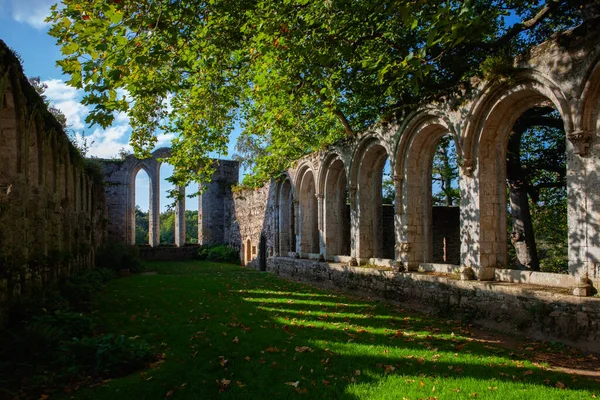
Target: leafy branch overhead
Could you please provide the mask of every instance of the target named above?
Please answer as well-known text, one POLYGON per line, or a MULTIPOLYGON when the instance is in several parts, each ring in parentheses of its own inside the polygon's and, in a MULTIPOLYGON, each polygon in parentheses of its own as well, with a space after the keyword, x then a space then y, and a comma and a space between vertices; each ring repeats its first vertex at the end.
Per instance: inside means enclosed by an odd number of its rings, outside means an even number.
POLYGON ((207 157, 210 152, 226 153, 228 138, 238 124, 242 130, 241 156, 254 168, 249 183, 259 183, 287 166, 290 161, 357 132, 381 119, 452 89, 483 72, 481 66, 488 58, 501 56, 508 60, 528 46, 545 40, 554 32, 574 26, 580 21, 580 10, 590 1, 476 0, 437 2, 418 0, 331 0, 312 2, 305 0, 215 0, 208 2, 173 0, 144 1, 64 0, 64 7, 55 7, 49 19, 53 24, 50 33, 62 48, 64 58, 58 63, 70 77, 69 84, 85 91, 84 104, 93 107, 86 122, 106 127, 113 123, 116 113, 125 112, 130 118, 133 133, 131 142, 138 155, 147 155, 156 141, 156 133, 160 130, 177 134, 170 162, 176 167, 175 180, 182 184, 193 179, 206 180, 211 172, 207 157))

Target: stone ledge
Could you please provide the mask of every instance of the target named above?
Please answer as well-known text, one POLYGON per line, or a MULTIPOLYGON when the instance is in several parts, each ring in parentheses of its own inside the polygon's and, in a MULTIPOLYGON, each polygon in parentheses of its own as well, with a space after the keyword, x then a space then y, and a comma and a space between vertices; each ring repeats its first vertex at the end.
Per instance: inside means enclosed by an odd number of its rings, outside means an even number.
POLYGON ((441 312, 448 313, 453 319, 465 315, 472 318, 505 323, 529 334, 536 334, 555 340, 575 342, 586 348, 600 351, 600 297, 578 297, 570 295, 570 289, 504 282, 490 281, 461 281, 455 277, 432 272, 420 272, 406 273, 307 260, 276 257, 267 259, 267 271, 295 280, 318 284, 332 288, 373 295, 404 304, 416 304, 441 312))

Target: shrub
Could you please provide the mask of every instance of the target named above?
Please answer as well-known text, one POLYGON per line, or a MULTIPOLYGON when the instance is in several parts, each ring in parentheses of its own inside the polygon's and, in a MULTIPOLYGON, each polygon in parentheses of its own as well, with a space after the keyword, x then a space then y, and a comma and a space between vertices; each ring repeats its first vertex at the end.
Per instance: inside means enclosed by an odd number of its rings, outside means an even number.
POLYGON ((62 367, 69 366, 68 375, 99 376, 106 378, 127 374, 142 368, 148 363, 154 360, 156 356, 146 342, 138 339, 128 338, 123 335, 106 334, 94 337, 75 338, 70 341, 63 342, 59 350, 59 356, 55 361, 58 366, 62 367))
POLYGON ((134 246, 129 246, 119 243, 109 243, 99 248, 96 254, 96 266, 98 267, 110 269, 116 271, 123 269, 129 269, 134 272, 141 270, 141 262, 138 248, 134 246))
POLYGON ((219 262, 235 263, 239 263, 239 255, 238 250, 227 245, 223 244, 216 244, 218 245, 206 246, 201 246, 198 252, 198 259, 219 262))
POLYGON ((59 291, 63 298, 65 298, 74 309, 79 310, 87 310, 96 294, 103 288, 105 282, 113 278, 115 274, 114 271, 107 270, 103 268, 94 268, 66 278, 59 283, 59 291))

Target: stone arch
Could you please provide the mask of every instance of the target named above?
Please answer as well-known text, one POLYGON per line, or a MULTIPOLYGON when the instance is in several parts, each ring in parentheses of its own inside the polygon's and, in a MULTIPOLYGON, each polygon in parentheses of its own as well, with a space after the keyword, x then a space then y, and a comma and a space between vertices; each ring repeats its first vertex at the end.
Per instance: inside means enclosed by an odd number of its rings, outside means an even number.
POLYGON ((295 224, 294 217, 295 213, 294 200, 294 192, 290 177, 286 174, 284 174, 276 192, 276 204, 278 208, 278 220, 277 224, 278 238, 278 251, 280 256, 286 256, 291 252, 295 251, 296 246, 295 239, 295 224))
POLYGON ((136 195, 136 178, 141 169, 148 175, 150 188, 149 189, 149 245, 158 245, 158 243, 154 244, 153 239, 153 230, 155 219, 160 217, 158 215, 154 215, 154 211, 152 206, 155 189, 156 179, 150 167, 139 161, 130 168, 127 181, 127 201, 126 230, 128 233, 128 240, 129 244, 135 244, 135 217, 136 195))
POLYGON ((464 158, 462 162, 461 192, 469 201, 461 200, 461 262, 466 265, 477 265, 483 268, 480 272, 479 279, 493 279, 493 268, 506 266, 507 260, 506 181, 506 154, 509 134, 517 119, 526 111, 534 107, 551 106, 559 112, 564 122, 567 135, 573 130, 573 122, 566 98, 556 85, 531 70, 515 76, 513 85, 502 84, 490 85, 473 108, 474 112, 468 119, 463 144, 464 158))
POLYGON ((3 156, 0 159, 0 165, 1 175, 6 184, 11 181, 18 172, 19 158, 20 154, 19 139, 17 132, 17 126, 18 122, 14 96, 10 81, 10 77, 7 75, 0 84, 0 88, 2 92, 0 118, 0 124, 2 128, 0 131, 0 150, 3 156))
POLYGON ((576 130, 572 135, 573 138, 577 134, 582 135, 582 146, 585 153, 590 141, 597 135, 600 128, 600 56, 592 65, 582 85, 580 98, 581 100, 580 107, 578 111, 579 125, 576 130))
POLYGON ((364 137, 359 144, 353 156, 350 178, 350 194, 352 221, 353 255, 361 261, 366 262, 371 258, 394 258, 394 249, 385 249, 383 245, 383 221, 382 198, 381 194, 382 188, 383 168, 390 154, 383 140, 373 134, 364 137))
POLYGON ((318 225, 318 204, 316 188, 315 175, 312 168, 307 164, 303 164, 299 169, 296 178, 296 185, 298 196, 297 229, 298 235, 297 244, 297 248, 300 253, 320 253, 320 241, 318 225))
POLYGON ((38 113, 34 111, 28 118, 26 124, 26 135, 25 139, 27 144, 26 148, 27 154, 27 162, 28 184, 32 186, 38 186, 40 183, 41 177, 39 169, 40 157, 38 148, 40 147, 37 123, 36 122, 38 113))
POLYGON ((323 195, 322 221, 321 225, 323 234, 326 259, 332 260, 334 256, 350 256, 350 249, 351 245, 350 234, 350 208, 347 204, 348 183, 346 167, 344 162, 340 155, 336 153, 331 153, 326 156, 321 166, 319 173, 319 193, 323 195))
POLYGON ((401 208, 401 219, 400 239, 402 244, 399 249, 403 263, 409 263, 434 262, 433 253, 432 176, 432 166, 434 157, 438 144, 443 137, 454 132, 448 120, 431 110, 425 110, 421 113, 416 115, 399 141, 395 173, 402 183, 395 189, 404 191, 401 196, 402 204, 396 206, 401 208))

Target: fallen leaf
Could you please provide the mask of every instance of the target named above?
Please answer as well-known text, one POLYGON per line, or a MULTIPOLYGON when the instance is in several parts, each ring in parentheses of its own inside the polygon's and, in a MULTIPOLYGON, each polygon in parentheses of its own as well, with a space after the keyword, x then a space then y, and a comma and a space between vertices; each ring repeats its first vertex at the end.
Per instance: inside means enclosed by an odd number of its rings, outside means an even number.
POLYGON ((236 336, 233 340, 232 342, 237 344, 238 342, 239 344, 239 340, 237 336, 236 336))
POLYGON ((300 346, 302 347, 296 347, 295 350, 297 352, 302 353, 307 351, 312 352, 314 351, 309 347, 305 346, 300 346))
POLYGON ((565 384, 559 381, 557 381, 555 386, 558 388, 563 389, 565 389, 566 385, 565 387, 565 384))
POLYGON ((287 382, 284 384, 292 386, 297 388, 300 382, 298 381, 294 382, 287 382))

